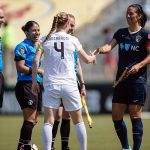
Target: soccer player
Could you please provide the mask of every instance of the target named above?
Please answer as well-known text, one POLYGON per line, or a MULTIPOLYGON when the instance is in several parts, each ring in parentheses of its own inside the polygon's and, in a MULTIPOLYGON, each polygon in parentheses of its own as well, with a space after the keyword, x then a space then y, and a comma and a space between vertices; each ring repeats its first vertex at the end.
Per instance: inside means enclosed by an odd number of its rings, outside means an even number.
MULTIPOLYGON (((56 116, 55 122, 54 123, 52 132, 53 134, 52 146, 52 150, 56 149, 54 147, 54 145, 55 139, 60 121, 61 121, 60 133, 61 135, 61 146, 62 150, 69 150, 68 144, 70 132, 70 117, 69 113, 65 111, 63 105, 61 105, 58 110, 56 116)), ((81 95, 86 96, 86 92, 83 76, 82 69, 79 58, 78 59, 78 54, 76 50, 74 54, 75 60, 75 69, 77 76, 77 78, 81 95)), ((75 17, 71 14, 69 14, 70 20, 70 29, 68 33, 73 35, 74 34, 75 26, 75 17)))
MULTIPOLYGON (((1 43, 2 40, 0 36, 0 110, 2 107, 3 101, 4 87, 4 77, 2 72, 3 70, 3 65, 2 50, 2 41, 1 43)), ((0 28, 5 21, 4 14, 4 13, 2 9, 0 9, 0 28)))
POLYGON ((41 111, 42 97, 42 88, 41 83, 42 81, 43 71, 40 67, 41 63, 41 58, 38 68, 38 73, 36 77, 36 79, 40 88, 40 89, 37 94, 36 92, 34 95, 31 91, 32 83, 32 66, 34 58, 36 51, 36 44, 39 39, 40 33, 40 28, 38 23, 34 21, 28 21, 22 28, 22 29, 26 36, 26 39, 17 45, 15 49, 15 57, 17 73, 18 74, 17 83, 15 88, 15 92, 17 100, 22 110, 23 114, 23 124, 20 133, 20 137, 18 146, 17 150, 19 150, 23 148, 25 150, 31 150, 32 145, 31 141, 32 131, 35 125, 38 121, 38 112, 41 111))
POLYGON ((116 79, 117 80, 121 75, 126 68, 128 68, 126 75, 125 73, 126 78, 115 87, 113 96, 112 113, 112 117, 114 124, 115 129, 122 146, 123 150, 131 150, 128 141, 127 132, 127 128, 125 123, 123 119, 124 113, 127 108, 130 115, 131 120, 132 124, 133 142, 133 150, 139 150, 141 145, 143 132, 143 126, 141 117, 142 109, 144 105, 146 96, 146 92, 147 70, 147 66, 150 62, 150 31, 144 29, 145 24, 147 20, 147 17, 142 8, 140 4, 133 4, 127 7, 126 18, 129 26, 126 28, 122 28, 117 31, 114 35, 112 40, 103 46, 99 48, 95 51, 95 54, 100 53, 98 54, 103 54, 109 52, 118 44, 119 48, 119 54, 118 69, 116 79))
POLYGON ((82 106, 80 94, 77 85, 76 75, 74 67, 74 53, 76 49, 78 51, 82 59, 86 63, 92 63, 96 58, 95 54, 91 56, 86 54, 82 47, 82 46, 77 38, 68 34, 67 34, 70 28, 70 18, 68 14, 64 12, 59 12, 54 18, 55 23, 51 30, 47 36, 43 39, 42 46, 42 50, 40 47, 37 51, 34 61, 32 76, 33 76, 32 85, 32 93, 36 92, 39 88, 36 80, 37 68, 42 53, 44 53, 44 62, 43 60, 44 68, 44 75, 43 79, 44 91, 43 103, 44 109, 44 117, 43 134, 43 138, 44 150, 51 150, 52 138, 52 129, 54 122, 55 117, 57 110, 62 102, 66 111, 68 111, 70 114, 74 124, 79 145, 81 150, 87 150, 87 136, 85 127, 82 116, 82 109, 81 111, 82 106), (51 31, 55 31, 54 33, 51 31))

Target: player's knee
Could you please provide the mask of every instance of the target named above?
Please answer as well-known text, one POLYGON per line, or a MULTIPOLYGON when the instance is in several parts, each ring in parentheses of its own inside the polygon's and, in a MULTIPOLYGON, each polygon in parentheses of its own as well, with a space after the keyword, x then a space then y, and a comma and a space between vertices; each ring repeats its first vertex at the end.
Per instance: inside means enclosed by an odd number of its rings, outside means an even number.
POLYGON ((39 120, 38 116, 35 120, 34 118, 34 122, 33 122, 35 126, 39 121, 39 120))
POLYGON ((63 112, 63 114, 62 118, 68 120, 72 119, 71 118, 69 112, 63 112))
POLYGON ((62 119, 62 115, 61 114, 57 114, 57 116, 55 118, 56 121, 60 121, 62 119))
POLYGON ((112 115, 112 119, 115 120, 122 120, 123 116, 119 113, 117 113, 113 112, 112 115))

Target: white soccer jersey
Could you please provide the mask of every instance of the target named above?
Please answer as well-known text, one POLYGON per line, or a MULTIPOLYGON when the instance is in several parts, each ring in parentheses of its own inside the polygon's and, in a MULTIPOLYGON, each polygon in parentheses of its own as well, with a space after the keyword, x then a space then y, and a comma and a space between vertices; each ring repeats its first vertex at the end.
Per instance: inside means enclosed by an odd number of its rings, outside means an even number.
POLYGON ((52 34, 46 42, 42 45, 44 52, 44 58, 43 62, 44 70, 44 75, 43 80, 44 84, 66 84, 71 85, 76 84, 76 75, 74 67, 74 54, 75 50, 79 52, 82 48, 82 46, 76 37, 70 35, 64 32, 57 32, 53 34, 52 34))

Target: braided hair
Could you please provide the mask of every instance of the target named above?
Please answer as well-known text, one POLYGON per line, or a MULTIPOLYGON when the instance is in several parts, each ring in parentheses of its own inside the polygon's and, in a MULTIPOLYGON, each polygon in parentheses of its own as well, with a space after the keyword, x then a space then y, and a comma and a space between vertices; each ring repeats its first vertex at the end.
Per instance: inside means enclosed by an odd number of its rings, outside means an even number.
POLYGON ((59 13, 55 16, 54 17, 51 29, 47 35, 44 41, 43 42, 43 43, 46 42, 51 35, 51 34, 55 32, 57 28, 59 28, 63 26, 67 23, 69 19, 69 15, 68 14, 64 12, 61 12, 59 13))

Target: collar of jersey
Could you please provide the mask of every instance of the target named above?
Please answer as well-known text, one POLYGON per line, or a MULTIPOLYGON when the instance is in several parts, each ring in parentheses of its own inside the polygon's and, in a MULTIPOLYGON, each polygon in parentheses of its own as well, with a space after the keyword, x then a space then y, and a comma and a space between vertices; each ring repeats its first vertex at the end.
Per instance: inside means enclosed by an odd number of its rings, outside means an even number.
POLYGON ((31 47, 35 47, 35 46, 31 41, 26 38, 26 39, 23 41, 29 45, 33 46, 31 47))

